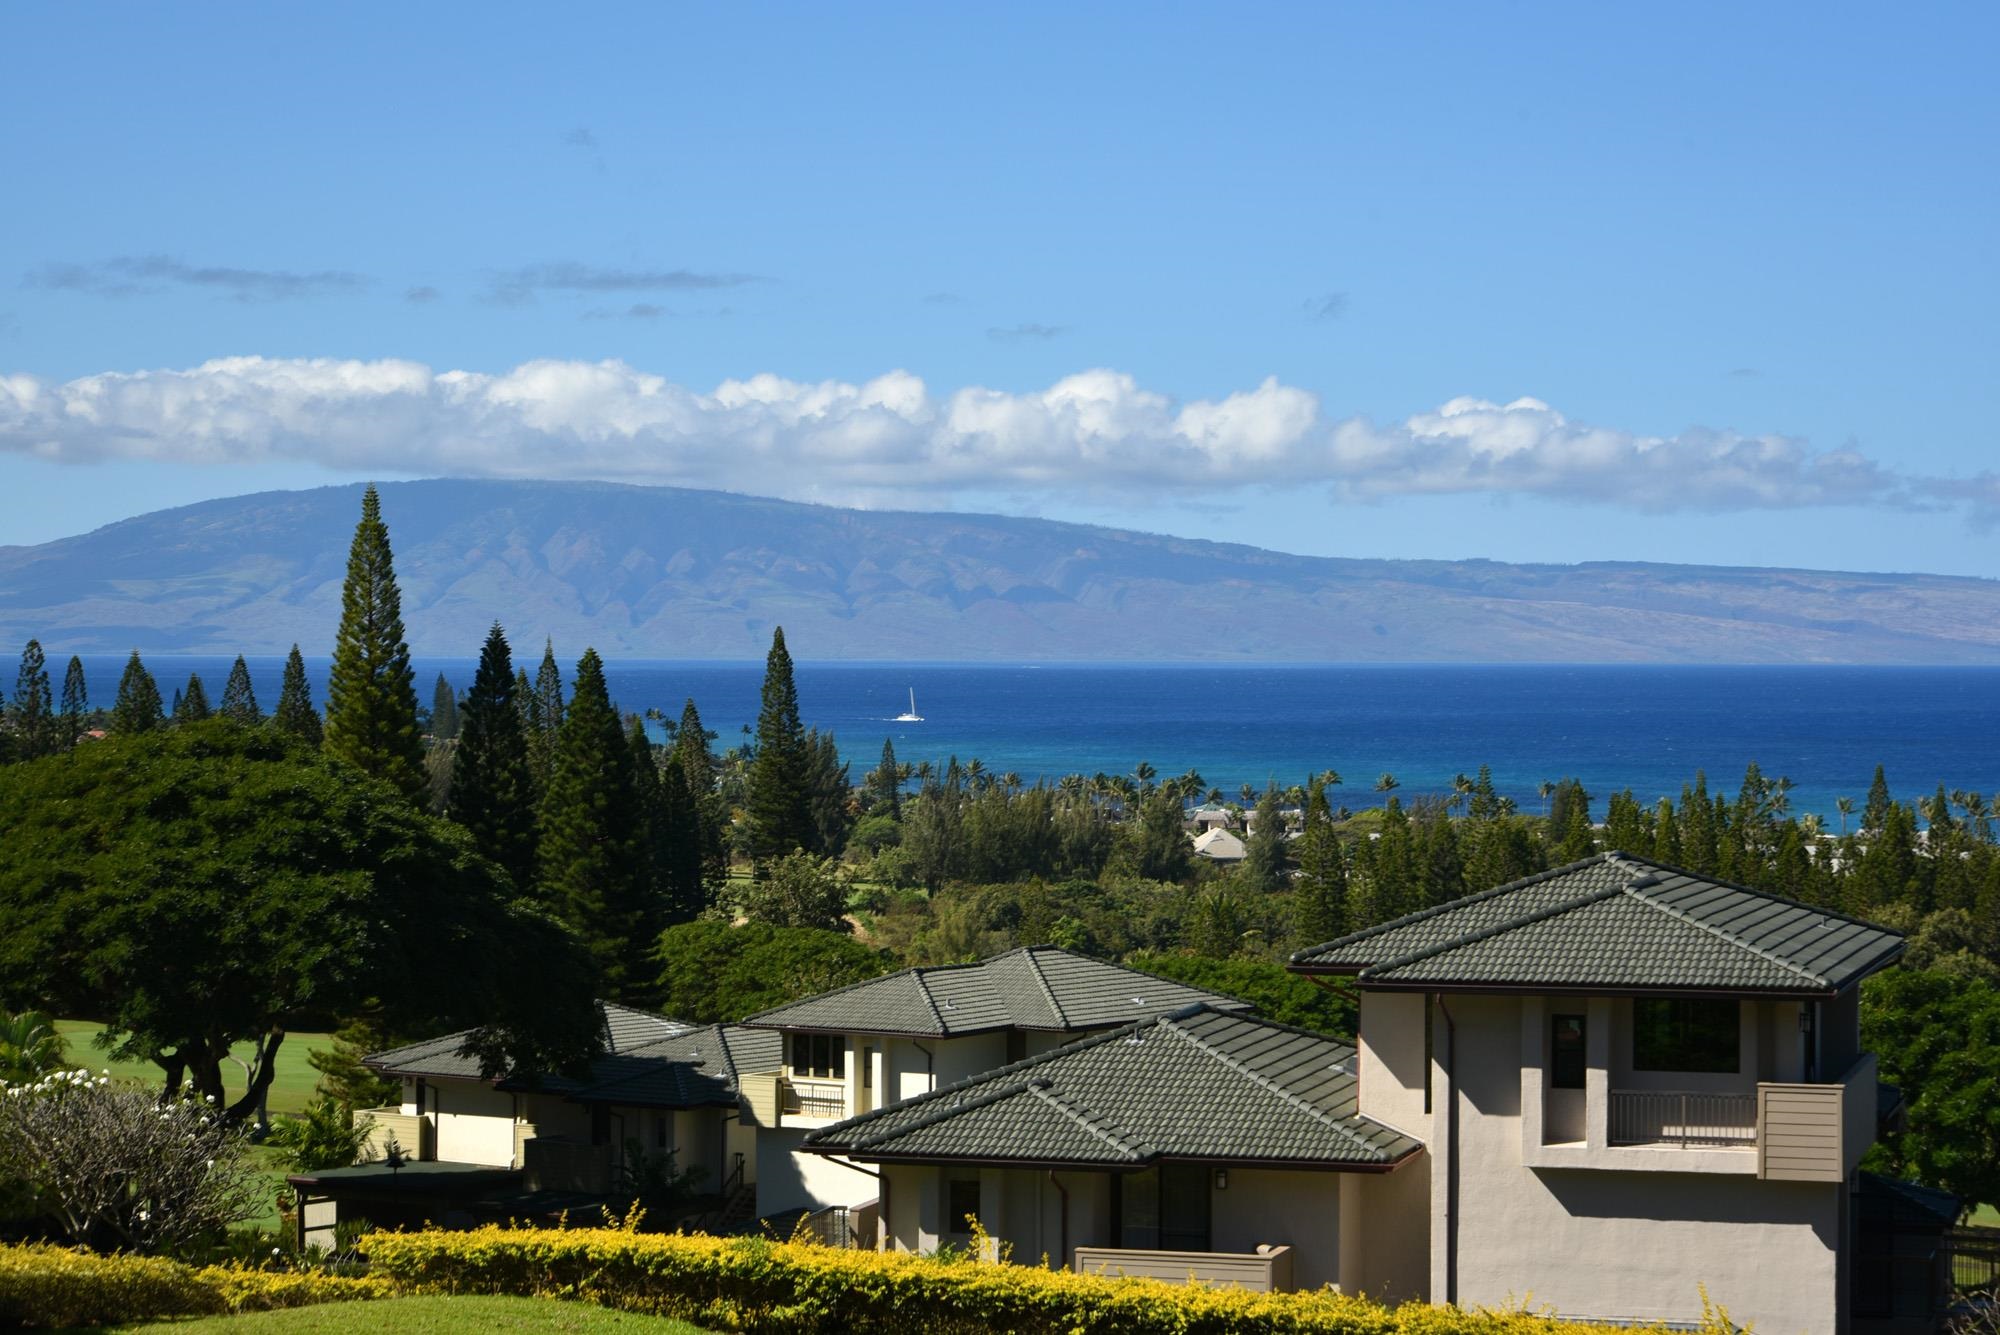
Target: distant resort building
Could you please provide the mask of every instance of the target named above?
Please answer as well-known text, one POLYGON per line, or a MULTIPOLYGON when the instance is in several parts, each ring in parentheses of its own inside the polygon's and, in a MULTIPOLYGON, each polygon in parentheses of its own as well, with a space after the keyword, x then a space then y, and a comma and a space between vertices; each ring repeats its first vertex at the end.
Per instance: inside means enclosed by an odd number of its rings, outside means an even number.
POLYGON ((1241 862, 1246 857, 1246 848, 1242 839, 1230 830, 1222 828, 1212 828, 1194 839, 1194 852, 1198 856, 1219 864, 1230 864, 1241 862))

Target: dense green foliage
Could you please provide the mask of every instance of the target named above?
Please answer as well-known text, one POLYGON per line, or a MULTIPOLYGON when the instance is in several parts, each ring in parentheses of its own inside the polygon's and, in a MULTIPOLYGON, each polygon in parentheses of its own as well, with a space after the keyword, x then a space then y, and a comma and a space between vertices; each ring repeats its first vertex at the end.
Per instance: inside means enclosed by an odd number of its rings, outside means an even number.
POLYGON ((385 1280, 337 1275, 317 1270, 260 1270, 212 1266, 196 1268, 163 1258, 132 1255, 100 1255, 79 1249, 35 1245, 0 1247, 0 1326, 36 1328, 101 1327, 150 1318, 265 1311, 386 1296, 393 1290, 385 1280))
POLYGON ((590 975, 566 932, 513 900, 506 878, 454 828, 424 815, 385 787, 274 732, 215 721, 89 744, 72 754, 0 769, 0 970, 0 993, 59 1012, 104 1017, 122 1055, 157 1061, 174 1085, 185 1075, 194 1091, 222 1100, 221 1062, 237 1039, 259 1043, 258 1074, 230 1114, 242 1118, 254 1109, 288 1025, 381 1002, 420 1032, 483 1025, 482 1050, 497 1068, 513 1057, 548 1066, 572 1063, 594 1033, 590 975))
POLYGON ((733 927, 711 919, 670 927, 660 935, 654 958, 659 977, 654 1001, 663 1012, 694 1023, 729 1021, 802 997, 876 976, 895 966, 892 957, 836 932, 753 923, 733 927))
POLYGON ((1292 973, 1277 963, 1241 957, 1218 959, 1185 952, 1148 952, 1134 954, 1125 961, 1131 967, 1252 1003, 1260 1015, 1279 1022, 1323 1033, 1353 1035, 1358 1012, 1353 996, 1292 973))
POLYGON ((816 850, 819 846, 812 799, 811 772, 815 756, 800 720, 792 663, 781 628, 776 629, 768 656, 745 798, 746 839, 749 851, 759 862, 801 849, 816 850))
POLYGON ((240 653, 235 659, 225 684, 218 711, 224 717, 241 724, 253 724, 262 720, 262 714, 257 703, 245 659, 240 653))
POLYGON ((595 961, 608 995, 616 997, 643 985, 646 974, 645 953, 664 922, 663 906, 653 892, 643 814, 634 785, 632 752, 605 685, 602 664, 594 650, 588 650, 578 664, 574 690, 559 734, 554 766, 542 804, 538 880, 541 896, 582 938, 595 961))
POLYGON ((1901 1088, 1908 1105, 1905 1131, 1881 1141, 1874 1153, 1881 1169, 1951 1191, 1967 1203, 2000 1201, 2000 987, 1978 978, 1907 968, 1891 971, 1868 981, 1863 988, 1863 1046, 1877 1054, 1882 1079, 1901 1088))
POLYGON ((42 648, 38 641, 30 638, 23 650, 12 697, 6 702, 5 717, 18 754, 30 759, 52 754, 61 747, 61 731, 53 700, 50 680, 42 648))
POLYGON ((164 705, 156 682, 134 650, 122 675, 110 721, 112 731, 123 734, 134 734, 153 730, 164 722, 164 705))
POLYGON ((329 679, 323 742, 329 754, 370 776, 384 781, 413 801, 423 800, 427 788, 412 673, 388 531, 382 519, 378 494, 371 485, 364 494, 361 516, 351 545, 343 591, 341 619, 329 679))
POLYGON ((323 740, 323 723, 311 701, 309 684, 299 647, 295 642, 290 650, 282 677, 280 695, 271 721, 279 731, 318 747, 323 740))
POLYGON ((448 813, 471 833, 477 846, 511 875, 518 890, 527 893, 534 885, 536 858, 536 822, 535 791, 516 693, 517 684, 508 643, 501 626, 496 622, 482 647, 477 672, 461 709, 448 813))

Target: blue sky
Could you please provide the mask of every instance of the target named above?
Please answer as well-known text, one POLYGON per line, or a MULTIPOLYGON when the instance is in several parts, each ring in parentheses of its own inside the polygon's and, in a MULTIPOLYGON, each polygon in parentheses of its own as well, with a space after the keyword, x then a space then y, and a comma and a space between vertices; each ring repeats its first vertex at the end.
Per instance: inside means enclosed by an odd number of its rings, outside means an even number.
POLYGON ((1651 559, 1997 574, 2000 259, 2000 94, 1987 66, 2000 25, 1993 8, 1235 6, 364 7, 9 8, 10 63, 0 89, 9 206, 0 210, 0 482, 11 494, 0 542, 36 542, 163 505, 275 486, 438 474, 617 477, 911 508, 1007 509, 1323 553, 1548 560, 1651 559))

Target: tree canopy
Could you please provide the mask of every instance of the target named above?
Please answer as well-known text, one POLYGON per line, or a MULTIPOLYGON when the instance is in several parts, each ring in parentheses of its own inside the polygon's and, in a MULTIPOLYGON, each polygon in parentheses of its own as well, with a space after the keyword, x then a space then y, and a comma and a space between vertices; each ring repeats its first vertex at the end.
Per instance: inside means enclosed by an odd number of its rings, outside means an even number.
POLYGON ((841 933, 811 928, 779 926, 753 922, 738 926, 707 920, 668 927, 660 936, 654 958, 658 967, 657 1000, 662 1011, 694 1023, 730 1022, 783 1003, 888 972, 896 964, 886 952, 874 950, 841 933))
POLYGON ((517 1062, 543 1070, 569 1067, 589 1051, 597 1029, 591 970, 569 932, 515 900, 505 876, 455 827, 417 811, 385 785, 272 731, 217 721, 108 740, 0 773, 0 977, 0 989, 15 1003, 104 1018, 119 1055, 156 1061, 174 1086, 185 1075, 197 1093, 222 1098, 220 1065, 233 1041, 254 1041, 262 1057, 247 1094, 229 1113, 239 1119, 257 1106, 286 1027, 382 1005, 416 1033, 479 1025, 473 1048, 493 1071, 517 1062))

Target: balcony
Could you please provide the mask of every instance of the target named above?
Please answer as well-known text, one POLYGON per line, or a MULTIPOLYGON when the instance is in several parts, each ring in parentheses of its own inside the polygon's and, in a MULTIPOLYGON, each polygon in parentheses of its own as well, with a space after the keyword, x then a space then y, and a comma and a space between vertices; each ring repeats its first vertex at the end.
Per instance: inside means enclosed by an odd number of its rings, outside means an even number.
POLYGON ((786 1076, 778 1071, 739 1076, 739 1086, 750 1124, 773 1129, 789 1125, 817 1127, 843 1119, 849 1115, 846 1083, 840 1080, 786 1076))
POLYGON ((1689 1091, 1609 1090, 1609 1124, 1607 1140, 1610 1146, 1664 1146, 1682 1148, 1754 1148, 1758 1138, 1758 1096, 1753 1093, 1717 1093, 1689 1091))
POLYGON ((1774 1180, 1835 1183, 1845 1181, 1876 1137, 1877 1068, 1873 1055, 1864 1055, 1836 1080, 1817 1082, 1758 1082, 1736 1091, 1606 1088, 1599 1083, 1574 1105, 1575 1113, 1556 1114, 1556 1101, 1529 1100, 1538 1090, 1524 1091, 1524 1107, 1534 1112, 1523 1119, 1523 1163, 1532 1167, 1731 1174, 1774 1180))
POLYGON ((1235 1287, 1252 1292, 1288 1292, 1294 1288, 1291 1246, 1263 1244, 1253 1253, 1192 1252, 1081 1246, 1074 1249, 1074 1268, 1077 1273, 1153 1279, 1171 1283, 1199 1283, 1216 1287, 1235 1287))
POLYGON ((788 1116, 819 1120, 839 1120, 848 1116, 846 1083, 840 1080, 794 1077, 782 1081, 783 1111, 788 1116))

